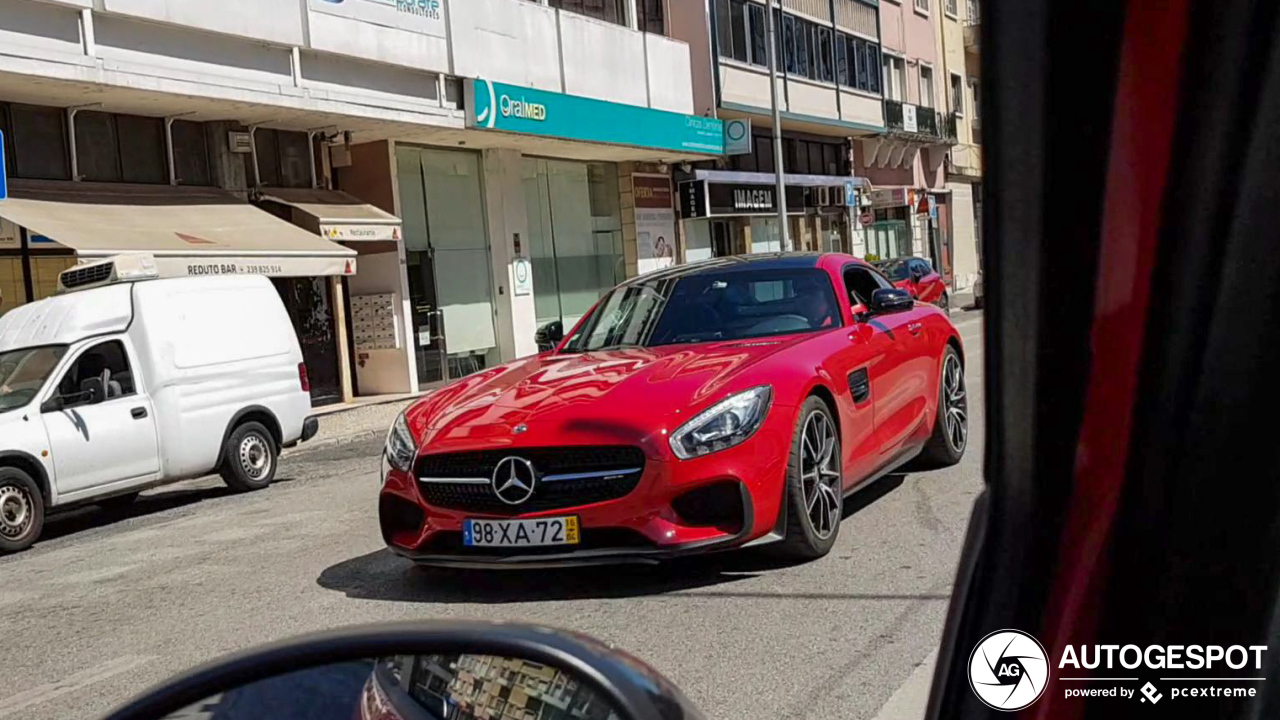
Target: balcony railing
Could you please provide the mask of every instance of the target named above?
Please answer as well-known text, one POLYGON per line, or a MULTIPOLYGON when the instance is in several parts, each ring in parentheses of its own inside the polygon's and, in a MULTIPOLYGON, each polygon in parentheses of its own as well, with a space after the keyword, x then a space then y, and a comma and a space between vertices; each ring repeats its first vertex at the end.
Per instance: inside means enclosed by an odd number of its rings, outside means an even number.
POLYGON ((885 122, 890 134, 913 136, 918 140, 940 140, 947 143, 954 143, 956 139, 956 124, 954 114, 942 113, 935 109, 887 99, 884 102, 885 122), (914 109, 915 125, 913 129, 906 120, 914 109))

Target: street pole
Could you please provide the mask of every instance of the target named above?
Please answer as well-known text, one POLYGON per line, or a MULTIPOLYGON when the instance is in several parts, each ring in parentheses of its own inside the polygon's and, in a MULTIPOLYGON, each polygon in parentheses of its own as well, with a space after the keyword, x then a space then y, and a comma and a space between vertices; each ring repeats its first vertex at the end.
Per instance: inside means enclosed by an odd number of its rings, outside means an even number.
POLYGON ((778 61, 775 19, 773 8, 774 0, 766 0, 766 18, 767 50, 773 129, 773 144, 776 175, 776 206, 778 213, 779 236, 782 251, 788 251, 792 249, 788 230, 781 120, 777 86, 778 73, 777 66, 778 61))

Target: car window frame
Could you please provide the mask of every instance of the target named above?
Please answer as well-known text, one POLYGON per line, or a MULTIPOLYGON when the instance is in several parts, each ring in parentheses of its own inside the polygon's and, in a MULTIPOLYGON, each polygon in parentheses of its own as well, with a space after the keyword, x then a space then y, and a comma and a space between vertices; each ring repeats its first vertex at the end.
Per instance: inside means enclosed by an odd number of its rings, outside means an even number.
MULTIPOLYGON (((844 288, 844 296, 843 301, 847 303, 851 314, 856 322, 858 314, 855 310, 855 306, 851 301, 851 291, 845 278, 847 272, 854 269, 865 271, 881 286, 877 289, 892 289, 896 287, 876 268, 867 263, 853 262, 847 262, 840 267, 840 282, 844 288)), ((858 303, 866 312, 870 310, 868 303, 858 303)))
POLYGON ((51 376, 42 403, 53 398, 61 398, 60 386, 81 359, 89 352, 101 346, 114 342, 119 343, 123 351, 122 355, 127 365, 133 385, 132 391, 112 398, 105 397, 96 403, 81 402, 63 404, 58 410, 68 410, 82 408, 91 405, 100 405, 125 399, 138 397, 142 392, 136 371, 137 363, 132 347, 125 336, 86 339, 82 346, 67 353, 63 359, 63 363, 51 376))

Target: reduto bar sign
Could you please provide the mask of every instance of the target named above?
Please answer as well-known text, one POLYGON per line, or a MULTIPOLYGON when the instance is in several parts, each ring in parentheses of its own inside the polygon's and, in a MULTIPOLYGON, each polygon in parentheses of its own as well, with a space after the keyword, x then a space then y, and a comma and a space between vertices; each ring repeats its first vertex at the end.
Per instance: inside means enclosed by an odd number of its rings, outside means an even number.
POLYGON ((1042 644, 1028 633, 1008 629, 991 632, 976 645, 970 657, 969 677, 972 690, 981 701, 996 710, 1015 711, 1035 703, 1053 685, 1062 698, 1107 698, 1156 705, 1163 701, 1193 700, 1197 698, 1256 697, 1260 684, 1267 680, 1263 671, 1267 645, 1170 644, 1164 645, 1109 644, 1065 645, 1050 668, 1050 659, 1042 644))

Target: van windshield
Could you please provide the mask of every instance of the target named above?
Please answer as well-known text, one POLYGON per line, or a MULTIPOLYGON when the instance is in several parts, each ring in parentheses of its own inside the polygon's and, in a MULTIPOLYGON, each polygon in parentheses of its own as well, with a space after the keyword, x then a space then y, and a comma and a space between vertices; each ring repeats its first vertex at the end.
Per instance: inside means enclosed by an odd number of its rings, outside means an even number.
POLYGON ((0 352, 0 413, 27 405, 39 392, 67 350, 67 345, 51 345, 0 352))

